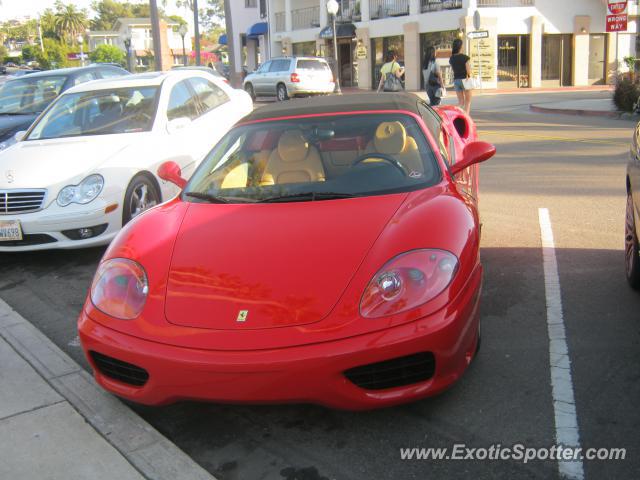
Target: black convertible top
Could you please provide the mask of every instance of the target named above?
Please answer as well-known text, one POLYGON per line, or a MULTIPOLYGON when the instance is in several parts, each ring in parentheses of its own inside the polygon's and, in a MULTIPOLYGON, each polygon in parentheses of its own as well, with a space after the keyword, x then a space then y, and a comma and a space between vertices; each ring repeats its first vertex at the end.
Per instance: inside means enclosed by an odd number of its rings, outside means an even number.
POLYGON ((419 114, 417 107, 419 102, 426 106, 418 96, 412 93, 401 92, 403 93, 358 94, 334 95, 291 100, 272 104, 256 109, 242 120, 244 122, 268 119, 277 119, 282 117, 326 113, 379 110, 404 110, 419 114))

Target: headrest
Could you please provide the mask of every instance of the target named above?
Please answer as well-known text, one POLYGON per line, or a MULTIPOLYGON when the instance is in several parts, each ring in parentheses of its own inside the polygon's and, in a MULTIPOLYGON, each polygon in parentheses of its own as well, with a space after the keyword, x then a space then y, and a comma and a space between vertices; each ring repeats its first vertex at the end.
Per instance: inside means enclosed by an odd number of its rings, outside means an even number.
POLYGON ((374 144, 376 151, 380 153, 393 155, 402 152, 405 146, 406 138, 406 131, 403 125, 398 120, 393 122, 382 122, 377 128, 375 133, 374 144))
POLYGON ((286 130, 281 136, 278 142, 278 154, 283 162, 292 162, 301 161, 305 159, 308 151, 309 145, 302 134, 301 130, 286 130))

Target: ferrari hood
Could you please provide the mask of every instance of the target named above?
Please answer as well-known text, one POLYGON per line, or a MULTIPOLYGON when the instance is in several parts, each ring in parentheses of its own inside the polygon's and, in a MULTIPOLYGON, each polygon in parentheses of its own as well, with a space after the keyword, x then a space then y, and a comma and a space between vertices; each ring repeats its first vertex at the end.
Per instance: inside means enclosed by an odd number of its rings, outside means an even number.
POLYGON ((260 329, 307 324, 319 321, 331 312, 374 242, 404 200, 406 194, 351 199, 277 204, 191 204, 177 236, 169 273, 165 310, 168 322, 178 325, 211 329, 260 329))
POLYGON ((72 137, 56 139, 27 141, 19 142, 0 152, 0 188, 46 188, 63 183, 73 183, 80 180, 87 174, 128 146, 134 138, 128 138, 124 135, 106 135, 87 137, 72 137), (12 181, 9 183, 6 175, 1 172, 11 172, 12 181))

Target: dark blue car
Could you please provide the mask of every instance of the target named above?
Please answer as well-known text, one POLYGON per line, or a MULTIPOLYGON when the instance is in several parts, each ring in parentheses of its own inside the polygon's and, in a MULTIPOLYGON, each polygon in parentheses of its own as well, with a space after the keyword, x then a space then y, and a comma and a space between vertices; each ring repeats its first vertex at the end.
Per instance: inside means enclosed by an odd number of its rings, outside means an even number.
POLYGON ((78 84, 97 79, 116 77, 130 74, 125 70, 117 66, 96 64, 85 67, 71 68, 38 72, 10 79, 5 82, 0 90, 0 151, 15 142, 14 135, 19 131, 27 130, 40 113, 62 92, 78 84))

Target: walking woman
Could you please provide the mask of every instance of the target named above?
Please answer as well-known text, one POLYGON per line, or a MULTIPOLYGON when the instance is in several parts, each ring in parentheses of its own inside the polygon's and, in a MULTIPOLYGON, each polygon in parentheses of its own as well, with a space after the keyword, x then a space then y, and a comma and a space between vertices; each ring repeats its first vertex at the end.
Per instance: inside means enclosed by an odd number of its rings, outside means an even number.
POLYGON ((397 61, 397 54, 391 50, 387 53, 386 62, 380 69, 380 76, 381 76, 377 91, 379 92, 384 89, 385 92, 393 92, 402 91, 403 89, 402 83, 400 79, 404 73, 404 69, 397 61))
POLYGON ((423 67, 423 73, 426 92, 432 106, 439 105, 441 101, 441 94, 444 84, 442 74, 439 66, 436 61, 436 51, 434 46, 428 47, 424 58, 423 67))
POLYGON ((469 57, 461 52, 463 44, 462 39, 456 39, 453 41, 452 52, 449 62, 452 68, 454 76, 454 86, 458 99, 460 108, 464 109, 467 114, 469 114, 471 109, 472 90, 466 90, 464 86, 463 80, 470 78, 472 74, 469 57))

